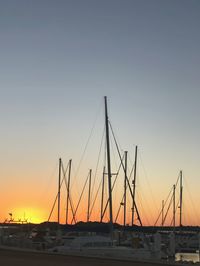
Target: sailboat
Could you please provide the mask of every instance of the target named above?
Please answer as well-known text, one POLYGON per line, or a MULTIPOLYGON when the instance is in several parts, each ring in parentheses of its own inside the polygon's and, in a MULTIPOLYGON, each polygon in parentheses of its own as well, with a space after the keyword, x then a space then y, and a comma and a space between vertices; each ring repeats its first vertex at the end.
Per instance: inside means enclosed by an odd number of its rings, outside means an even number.
MULTIPOLYGON (((153 245, 145 239, 142 240, 142 244, 134 247, 117 246, 117 242, 114 238, 113 215, 112 190, 112 180, 111 182, 112 174, 110 152, 109 124, 107 105, 107 98, 105 95, 104 99, 105 109, 105 118, 106 140, 107 175, 108 179, 108 194, 109 216, 109 225, 110 231, 109 236, 90 235, 82 236, 75 236, 68 241, 64 241, 62 245, 51 248, 49 251, 53 252, 57 252, 62 254, 75 255, 96 256, 129 259, 153 259, 158 258, 159 260, 161 256, 160 247, 160 239, 158 235, 155 236, 155 240, 153 245)), ((134 196, 134 192, 132 192, 125 173, 125 179, 129 185, 132 197, 134 196)), ((139 217, 139 214, 135 202, 133 202, 133 208, 135 207, 137 213, 139 217)), ((60 191, 59 189, 58 198, 60 197, 60 191)), ((124 170, 125 171, 124 163, 122 163, 124 170)), ((59 187, 60 190, 60 184, 59 187)), ((58 205, 59 208, 59 202, 58 205)))

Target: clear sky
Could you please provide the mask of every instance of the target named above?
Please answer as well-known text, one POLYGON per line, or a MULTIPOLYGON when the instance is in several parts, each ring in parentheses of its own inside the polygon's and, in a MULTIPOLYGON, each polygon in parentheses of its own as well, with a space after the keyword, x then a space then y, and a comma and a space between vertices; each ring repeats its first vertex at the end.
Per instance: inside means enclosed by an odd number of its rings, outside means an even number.
POLYGON ((184 224, 200 224, 200 212, 196 211, 200 203, 199 190, 200 183, 199 168, 200 151, 199 146, 200 126, 199 122, 200 102, 200 1, 196 0, 75 0, 1 0, 0 5, 0 120, 1 124, 0 137, 0 220, 3 221, 11 211, 17 217, 25 215, 35 221, 47 219, 56 191, 58 158, 62 157, 65 163, 73 158, 75 173, 93 124, 97 117, 97 141, 93 140, 90 152, 77 176, 80 183, 86 178, 85 173, 90 168, 95 168, 94 158, 98 157, 94 146, 99 144, 99 138, 103 129, 103 95, 108 96, 110 118, 122 149, 129 151, 132 162, 134 158, 134 146, 138 144, 143 167, 139 161, 140 169, 138 175, 138 200, 145 196, 140 212, 146 224, 153 224, 157 216, 161 202, 167 195, 182 168, 187 183, 184 187, 184 224))

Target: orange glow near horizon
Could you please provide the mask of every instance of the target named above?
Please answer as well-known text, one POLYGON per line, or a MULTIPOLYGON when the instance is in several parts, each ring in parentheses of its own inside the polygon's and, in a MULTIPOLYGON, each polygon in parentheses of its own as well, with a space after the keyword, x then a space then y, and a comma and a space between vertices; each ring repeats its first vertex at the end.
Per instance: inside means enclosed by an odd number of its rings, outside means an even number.
MULTIPOLYGON (((17 207, 13 209, 12 214, 12 219, 17 222, 27 221, 29 223, 33 223, 38 224, 47 221, 48 217, 50 211, 44 211, 44 209, 39 207, 29 207, 25 206, 23 207, 17 207)), ((158 215, 156 211, 152 213, 152 219, 149 220, 149 219, 142 214, 141 215, 141 219, 143 223, 144 226, 153 226, 158 215)), ((188 219, 184 214, 183 216, 183 225, 198 225, 198 221, 194 219, 189 215, 188 219)), ((86 222, 86 216, 84 211, 81 213, 77 214, 76 218, 76 222, 77 222, 81 221, 86 222)), ((92 214, 90 221, 96 221, 98 222, 100 220, 100 216, 98 212, 92 214)), ((50 220, 52 222, 57 222, 57 209, 55 206, 55 209, 50 220)), ((60 222, 61 224, 65 224, 65 214, 63 210, 61 210, 60 217, 60 222)), ((117 219, 117 223, 122 224, 123 224, 123 210, 122 210, 118 220, 117 219)), ((166 221, 165 226, 170 225, 172 217, 170 214, 168 218, 166 221)), ((109 222, 109 216, 107 212, 103 221, 104 222, 109 222)), ((127 215, 127 224, 131 225, 131 222, 130 215, 127 215)), ((177 213, 176 218, 176 224, 178 227, 179 221, 179 213, 177 213)), ((68 223, 71 224, 72 219, 72 215, 73 214, 69 213, 69 219, 68 223)), ((9 217, 9 212, 5 214, 8 221, 11 217, 9 217)), ((157 226, 161 226, 161 221, 159 220, 157 224, 157 226)), ((135 220, 135 224, 139 225, 139 224, 138 220, 135 220)), ((3 223, 3 220, 1 216, 1 220, 3 223)), ((114 218, 112 222, 115 222, 114 218)), ((115 213, 115 208, 114 211, 115 213)))
MULTIPOLYGON (((0 221, 3 222, 10 219, 9 213, 12 213, 12 218, 15 220, 26 220, 31 223, 41 223, 47 221, 55 199, 57 191, 57 167, 48 180, 48 171, 50 172, 47 166, 46 173, 43 169, 42 175, 40 172, 31 172, 27 178, 17 175, 12 174, 13 179, 9 178, 9 174, 5 172, 4 185, 1 195, 3 200, 0 212, 0 221), (19 184, 20 177, 22 182, 19 184), (38 181, 37 183, 35 177, 37 177, 38 181)), ((149 226, 153 226, 161 209, 161 200, 167 196, 170 187, 168 183, 171 183, 165 179, 161 185, 158 181, 153 187, 153 198, 150 192, 148 182, 145 183, 144 177, 139 167, 139 175, 136 198, 136 201, 143 225, 149 226)), ((195 192, 192 195, 193 203, 189 193, 184 189, 183 210, 183 225, 199 225, 200 217, 198 210, 194 203, 198 202, 198 187, 196 186, 191 190, 195 192)), ((76 208, 79 199, 85 176, 88 174, 82 171, 81 172, 80 178, 74 179, 71 185, 71 197, 74 209, 76 208)), ((122 198, 123 190, 123 175, 113 191, 113 222, 115 222, 116 215, 122 198)), ((88 186, 86 188, 76 215, 76 222, 82 221, 86 223, 87 217, 88 191, 88 186)), ((60 223, 65 224, 66 220, 66 189, 63 184, 61 191, 60 223)), ((101 190, 100 190, 89 221, 100 221, 101 190)), ((131 203, 130 192, 127 197, 127 224, 131 225, 131 203)), ((94 201, 98 183, 100 182, 101 175, 99 174, 99 178, 96 182, 93 193, 91 197, 91 209, 94 201)), ((51 221, 57 222, 57 201, 50 220, 51 221)), ((122 206, 117 221, 117 223, 123 224, 123 208, 122 206)), ((165 225, 170 225, 172 218, 172 209, 170 209, 165 225)), ((109 222, 109 209, 108 207, 103 222, 109 222)), ((71 206, 70 206, 68 223, 71 224, 72 216, 71 206)), ((179 225, 179 209, 177 209, 176 218, 176 224, 179 225)), ((105 193, 104 204, 105 205, 108 198, 107 192, 105 193)), ((140 225, 135 215, 135 224, 140 225)), ((178 201, 178 196, 179 190, 177 189, 176 201, 178 201)), ((156 225, 161 225, 161 218, 156 225)))

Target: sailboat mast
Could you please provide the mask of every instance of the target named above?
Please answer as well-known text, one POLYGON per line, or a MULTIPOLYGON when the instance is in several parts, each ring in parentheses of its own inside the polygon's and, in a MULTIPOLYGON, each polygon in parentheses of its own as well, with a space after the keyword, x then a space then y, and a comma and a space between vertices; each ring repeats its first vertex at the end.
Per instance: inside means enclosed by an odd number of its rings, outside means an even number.
POLYGON ((109 201, 110 215, 109 213, 110 219, 111 233, 112 235, 113 227, 113 218, 112 201, 112 186, 111 177, 112 179, 111 168, 110 151, 109 131, 108 115, 107 106, 107 98, 105 95, 104 99, 105 105, 105 120, 106 134, 106 138, 107 156, 107 162, 108 180, 108 185, 109 197, 109 201))
POLYGON ((127 192, 126 194, 126 192, 127 188, 126 190, 127 186, 127 179, 126 181, 127 175, 127 151, 125 151, 125 167, 124 171, 125 169, 124 173, 125 177, 124 175, 124 228, 126 225, 126 200, 127 202, 126 197, 127 192))
POLYGON ((88 203, 87 218, 87 222, 89 222, 90 210, 90 202, 91 188, 91 181, 92 169, 90 169, 89 174, 89 183, 88 198, 88 203))
POLYGON ((176 210, 175 199, 175 195, 176 185, 173 185, 173 226, 175 230, 175 214, 176 210))
POLYGON ((137 154, 138 148, 136 144, 135 151, 135 155, 134 170, 134 174, 133 185, 133 189, 132 204, 132 227, 134 223, 134 218, 135 202, 135 196, 136 186, 136 182, 137 166, 137 154))
POLYGON ((182 224, 182 202, 183 192, 182 177, 182 171, 180 171, 180 221, 179 225, 181 228, 182 224))
POLYGON ((70 158, 69 163, 69 170, 68 175, 67 190, 67 198, 66 213, 66 224, 68 224, 68 219, 69 207, 70 193, 70 186, 71 172, 71 164, 72 160, 70 158))
POLYGON ((103 169, 103 173, 102 188, 101 203, 101 213, 100 222, 102 222, 103 218, 103 212, 104 198, 104 188, 105 174, 105 165, 103 169))
POLYGON ((61 180, 61 167, 62 161, 60 157, 59 159, 59 169, 58 184, 58 216, 57 221, 59 225, 60 223, 60 194, 61 180))

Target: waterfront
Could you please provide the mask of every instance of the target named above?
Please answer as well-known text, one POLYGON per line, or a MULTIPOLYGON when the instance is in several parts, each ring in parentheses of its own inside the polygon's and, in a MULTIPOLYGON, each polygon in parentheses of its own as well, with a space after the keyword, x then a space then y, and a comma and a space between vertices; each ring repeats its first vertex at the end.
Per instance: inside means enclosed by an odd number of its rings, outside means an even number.
MULTIPOLYGON (((36 266, 46 266, 44 265, 53 266, 87 266, 91 265, 100 266, 104 265, 115 266, 141 266, 145 265, 150 266, 156 265, 153 263, 146 263, 129 261, 125 261, 105 259, 92 258, 80 257, 67 256, 51 254, 38 253, 18 251, 8 250, 4 250, 0 249, 0 257, 1 265, 12 266, 12 265, 19 266, 23 266, 27 265, 32 266, 38 265, 36 266)), ((155 264, 158 266, 164 264, 155 264)))

